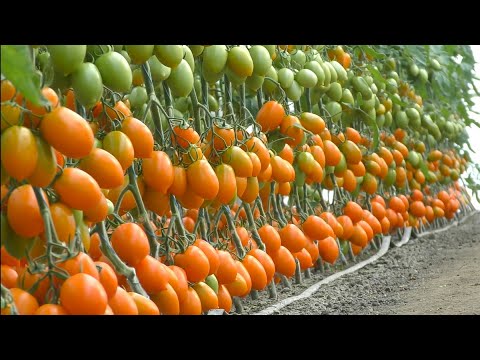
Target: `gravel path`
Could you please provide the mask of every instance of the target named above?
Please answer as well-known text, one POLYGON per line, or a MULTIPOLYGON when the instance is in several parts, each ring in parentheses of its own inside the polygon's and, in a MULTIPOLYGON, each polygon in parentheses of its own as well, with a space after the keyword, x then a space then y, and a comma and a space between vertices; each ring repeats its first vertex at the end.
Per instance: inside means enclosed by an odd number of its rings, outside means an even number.
MULTIPOLYGON (((435 235, 429 235, 419 239, 413 239, 401 248, 392 248, 382 258, 352 274, 347 275, 330 284, 324 286, 310 298, 295 302, 279 310, 276 314, 480 314, 480 214, 476 214, 461 225, 435 235)), ((286 288, 279 290, 279 296, 276 301, 270 300, 266 293, 262 292, 258 300, 245 302, 244 307, 247 313, 259 311, 287 297, 301 293, 309 286, 332 273, 327 272, 323 275, 319 274, 290 290, 286 288)), ((372 252, 363 256, 368 259, 372 252)))

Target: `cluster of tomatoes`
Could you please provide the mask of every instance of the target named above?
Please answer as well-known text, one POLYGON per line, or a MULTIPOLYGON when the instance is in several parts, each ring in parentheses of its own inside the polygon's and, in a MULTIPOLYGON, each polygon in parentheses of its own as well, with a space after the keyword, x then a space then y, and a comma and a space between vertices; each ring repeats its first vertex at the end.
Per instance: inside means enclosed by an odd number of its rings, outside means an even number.
MULTIPOLYGON (((49 105, 37 106, 24 97, 7 78, 1 82, 1 239, 2 301, 4 314, 201 314, 218 307, 230 313, 234 298, 244 298, 253 291, 261 291, 323 262, 334 264, 343 253, 357 255, 377 237, 407 226, 421 228, 441 218, 451 219, 467 200, 457 180, 469 162, 453 148, 437 150, 399 127, 392 131, 382 128, 376 141, 363 124, 355 129, 356 121, 348 120, 357 111, 383 117, 394 110, 393 102, 384 94, 367 110, 349 108, 347 74, 353 60, 349 54, 336 49, 328 53, 334 64, 314 58, 301 69, 286 66, 276 71, 271 61, 291 54, 291 46, 261 47, 193 46, 189 53, 181 46, 156 48, 122 47, 104 54, 91 53, 106 89, 93 98, 83 88, 82 73, 95 72, 84 51, 72 52, 69 64, 61 47, 49 47, 39 55, 50 54, 57 76, 71 82, 58 90, 46 86, 40 91, 49 105), (255 76, 263 78, 256 90, 264 89, 270 99, 261 99, 254 118, 244 104, 234 109, 231 90, 246 86, 255 91, 255 76), (312 87, 331 99, 322 118, 320 110, 296 111, 287 102, 312 87), (201 73, 203 92, 213 83, 202 107, 192 108, 197 100, 194 95, 184 111, 188 116, 182 117, 182 100, 193 91, 196 72, 201 73), (113 72, 112 60, 127 64, 131 75, 121 87, 113 72), (222 77, 225 88, 223 113, 219 112, 216 91, 222 77), (336 196, 332 204, 325 200, 325 189, 336 196), (273 79, 278 89, 269 89, 266 78, 273 79), (338 121, 337 105, 347 120, 338 121), (143 90, 152 99, 138 100, 143 90), (195 72, 200 57, 204 66, 195 72)), ((352 78, 353 93, 364 98, 364 104, 374 96, 366 81, 352 78)), ((420 108, 421 98, 413 94, 412 101, 420 108)), ((418 115, 413 105, 409 113, 412 120, 418 115)))

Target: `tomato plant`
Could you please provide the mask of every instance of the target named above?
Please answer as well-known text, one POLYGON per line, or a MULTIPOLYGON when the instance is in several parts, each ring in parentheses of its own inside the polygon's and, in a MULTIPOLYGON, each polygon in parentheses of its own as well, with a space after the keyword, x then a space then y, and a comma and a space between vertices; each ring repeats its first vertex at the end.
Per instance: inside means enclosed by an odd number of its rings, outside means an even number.
POLYGON ((218 308, 241 312, 242 298, 251 293, 252 300, 266 292, 274 299, 277 286, 290 286, 291 276, 298 283, 314 269, 322 271, 324 264, 349 263, 354 257, 377 248, 382 235, 396 236, 408 226, 416 233, 443 226, 468 213, 472 206, 464 185, 477 192, 479 166, 471 161, 466 127, 477 124, 469 115, 474 66, 469 46, 449 45, 413 46, 311 45, 2 45, 1 126, 2 313, 43 314, 199 314, 218 308))

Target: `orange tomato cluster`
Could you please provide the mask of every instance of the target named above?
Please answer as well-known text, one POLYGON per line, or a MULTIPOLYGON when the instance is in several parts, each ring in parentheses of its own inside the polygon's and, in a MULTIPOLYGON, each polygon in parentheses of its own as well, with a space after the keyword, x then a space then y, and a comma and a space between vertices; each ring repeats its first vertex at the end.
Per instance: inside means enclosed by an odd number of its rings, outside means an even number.
MULTIPOLYGON (((100 101, 83 117, 77 111, 74 91, 70 89, 60 96, 48 86, 41 91, 50 104, 42 108, 26 101, 9 80, 2 80, 1 154, 2 176, 1 194, 2 240, 1 256, 2 286, 9 289, 18 314, 57 315, 73 314, 108 315, 158 315, 199 314, 218 308, 231 312, 234 297, 244 298, 254 290, 262 291, 280 281, 281 276, 289 278, 322 262, 335 264, 346 243, 356 256, 378 235, 391 233, 406 226, 419 227, 433 223, 438 218, 452 219, 466 201, 458 180, 468 161, 453 151, 426 150, 425 143, 408 139, 400 128, 392 134, 381 133, 379 146, 374 150, 371 138, 352 128, 327 127, 321 116, 306 111, 294 113, 275 100, 264 101, 254 120, 260 131, 249 131, 215 119, 205 133, 199 134, 189 121, 173 122, 166 134, 170 147, 155 142, 154 135, 146 124, 133 116, 126 99, 107 104, 100 101), (338 194, 334 206, 325 207, 322 188, 338 194), (440 191, 434 184, 449 177, 454 184, 440 191), (273 145, 280 136, 284 141, 278 150, 273 145), (315 196, 321 199, 313 206, 307 201, 315 196)), ((327 55, 348 70, 352 57, 339 46, 327 55)), ((12 305, 6 305, 1 314, 12 314, 12 305)))

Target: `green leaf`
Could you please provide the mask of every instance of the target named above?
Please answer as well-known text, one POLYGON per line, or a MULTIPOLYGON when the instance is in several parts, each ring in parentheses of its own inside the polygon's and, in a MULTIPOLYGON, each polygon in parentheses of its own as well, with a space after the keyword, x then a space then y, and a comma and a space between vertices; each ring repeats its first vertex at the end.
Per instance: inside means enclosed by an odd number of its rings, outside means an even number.
POLYGON ((362 97, 361 93, 357 93, 357 100, 356 98, 358 106, 362 106, 364 102, 362 97))
POLYGON ((425 54, 423 50, 424 50, 422 46, 412 45, 410 46, 406 46, 409 50, 415 61, 417 63, 423 66, 424 68, 426 65, 426 58, 425 54))
POLYGON ((455 45, 444 45, 443 47, 446 52, 450 55, 454 55, 457 50, 457 46, 455 45))
POLYGON ((473 124, 478 127, 480 128, 480 123, 473 119, 469 117, 469 118, 464 119, 466 120, 466 124, 469 125, 473 124))
POLYGON ((426 55, 426 61, 428 64, 430 57, 430 45, 424 45, 424 47, 426 55))
POLYGON ((390 96, 390 98, 392 101, 392 102, 396 104, 404 107, 408 106, 408 104, 400 100, 395 96, 390 96))
POLYGON ((468 185, 473 186, 475 185, 475 183, 471 177, 470 176, 465 179, 468 185))
POLYGON ((10 227, 7 220, 2 213, 1 219, 2 235, 5 234, 2 239, 2 243, 9 254, 14 257, 18 259, 22 259, 26 254, 28 250, 33 243, 33 238, 27 238, 17 235, 10 227))
POLYGON ((436 82, 438 85, 443 94, 447 95, 448 93, 448 81, 446 76, 445 75, 441 73, 437 73, 436 76, 436 82))
POLYGON ((361 46, 361 49, 367 54, 371 56, 376 59, 382 59, 386 57, 386 55, 378 52, 374 50, 371 46, 361 46))
MULTIPOLYGON (((472 85, 475 92, 477 96, 480 96, 480 92, 479 91, 475 85, 474 81, 473 83, 472 81, 472 85)), ((480 78, 474 77, 479 80, 480 80, 480 78)))
POLYGON ((416 85, 415 83, 415 87, 417 94, 418 94, 423 98, 429 98, 427 95, 426 89, 426 85, 421 83, 420 81, 417 81, 416 85))
POLYGON ((366 66, 369 70, 373 78, 379 82, 384 83, 386 82, 386 80, 381 74, 378 70, 371 65, 370 64, 366 66))
POLYGON ((462 63, 460 65, 461 68, 465 74, 470 74, 473 69, 473 64, 465 63, 463 60, 462 63))
POLYGON ((471 152, 476 153, 471 147, 470 143, 468 142, 466 142, 466 144, 471 152))
POLYGON ((41 93, 38 75, 36 73, 31 59, 30 50, 28 45, 1 45, 1 71, 4 76, 13 83, 17 90, 21 92, 26 99, 37 105, 47 105, 48 103, 41 93))

